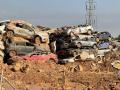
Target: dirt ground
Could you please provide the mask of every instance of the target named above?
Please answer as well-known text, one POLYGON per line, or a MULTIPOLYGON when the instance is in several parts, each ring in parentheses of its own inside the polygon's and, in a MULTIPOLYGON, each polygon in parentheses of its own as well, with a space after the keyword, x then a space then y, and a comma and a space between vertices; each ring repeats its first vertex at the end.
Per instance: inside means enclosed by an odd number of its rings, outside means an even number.
MULTIPOLYGON (((112 67, 111 62, 113 62, 115 60, 120 60, 120 51, 116 52, 113 52, 106 55, 105 59, 100 63, 99 63, 95 61, 80 61, 72 63, 69 63, 65 65, 61 65, 53 63, 37 61, 29 61, 19 60, 17 57, 17 62, 16 62, 11 65, 0 63, 3 68, 4 74, 3 72, 3 76, 17 89, 15 90, 120 90, 120 71, 112 67)), ((13 88, 9 85, 7 81, 3 80, 3 88, 6 90, 13 90, 13 88)), ((1 72, 1 68, 0 70, 1 72)))

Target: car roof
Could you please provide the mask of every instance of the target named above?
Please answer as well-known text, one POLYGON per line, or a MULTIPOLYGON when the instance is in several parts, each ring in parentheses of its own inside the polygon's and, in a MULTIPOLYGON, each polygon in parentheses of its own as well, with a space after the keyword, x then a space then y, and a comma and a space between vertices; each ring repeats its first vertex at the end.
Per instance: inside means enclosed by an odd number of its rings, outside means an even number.
POLYGON ((106 33, 109 34, 109 32, 105 31, 104 32, 100 32, 100 34, 106 33))
POLYGON ((4 21, 0 21, 0 23, 9 22, 11 21, 9 20, 2 20, 4 21))
POLYGON ((34 26, 32 24, 27 22, 23 20, 10 20, 10 23, 15 23, 13 24, 20 23, 25 24, 29 26, 34 26))

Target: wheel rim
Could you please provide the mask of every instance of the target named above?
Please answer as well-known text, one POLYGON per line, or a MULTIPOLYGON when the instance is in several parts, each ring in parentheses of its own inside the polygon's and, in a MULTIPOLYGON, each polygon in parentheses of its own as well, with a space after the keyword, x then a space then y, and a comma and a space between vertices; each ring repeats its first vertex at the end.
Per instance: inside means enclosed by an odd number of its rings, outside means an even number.
POLYGON ((10 57, 16 56, 16 52, 14 51, 10 51, 9 56, 10 54, 10 57))
POLYGON ((7 37, 12 37, 13 36, 13 32, 12 31, 8 31, 7 33, 7 37))
POLYGON ((89 29, 88 34, 91 34, 91 31, 89 29))
POLYGON ((98 47, 95 45, 92 47, 95 49, 98 47))
POLYGON ((80 48, 81 46, 80 42, 79 44, 78 42, 77 47, 80 48))
POLYGON ((41 42, 39 37, 36 37, 35 39, 35 43, 38 44, 42 43, 41 42))

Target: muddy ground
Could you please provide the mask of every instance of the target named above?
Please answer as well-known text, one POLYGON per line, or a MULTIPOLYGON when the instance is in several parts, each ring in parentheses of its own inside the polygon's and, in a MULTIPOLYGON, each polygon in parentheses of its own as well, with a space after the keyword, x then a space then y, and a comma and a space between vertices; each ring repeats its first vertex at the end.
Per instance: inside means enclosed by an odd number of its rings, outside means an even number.
MULTIPOLYGON (((112 52, 106 55, 102 62, 90 61, 80 61, 73 63, 69 63, 65 65, 62 65, 53 63, 37 61, 30 61, 18 60, 18 57, 16 62, 11 65, 9 65, 1 63, 1 66, 3 66, 3 72, 4 70, 3 76, 14 86, 16 90, 120 90, 120 71, 112 67, 111 62, 113 62, 115 60, 120 60, 120 51, 116 51, 118 52, 112 52)), ((8 83, 8 82, 3 79, 3 89, 6 90, 13 90, 13 89, 8 83)), ((1 68, 0 70, 1 72, 1 68)))

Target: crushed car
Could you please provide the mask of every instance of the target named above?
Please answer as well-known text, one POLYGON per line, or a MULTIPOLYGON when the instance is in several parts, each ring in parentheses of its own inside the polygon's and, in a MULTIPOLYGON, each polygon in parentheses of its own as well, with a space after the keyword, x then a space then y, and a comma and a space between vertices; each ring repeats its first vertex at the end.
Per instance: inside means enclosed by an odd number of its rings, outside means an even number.
POLYGON ((96 40, 97 42, 107 40, 111 41, 112 37, 110 33, 105 31, 103 32, 99 32, 96 36, 96 40))
POLYGON ((6 33, 4 35, 9 38, 12 38, 14 36, 19 36, 31 41, 35 43, 35 44, 48 43, 49 43, 49 37, 48 33, 47 33, 44 31, 40 31, 38 28, 27 22, 22 20, 11 20, 9 24, 8 22, 6 29, 6 33))
MULTIPOLYGON (((59 59, 59 63, 61 64, 65 64, 71 62, 79 61, 92 60, 96 60, 97 56, 97 54, 96 50, 92 49, 88 50, 90 49, 75 50, 73 50, 75 49, 71 50, 67 52, 68 51, 64 52, 65 57, 67 55, 70 55, 68 56, 63 58, 63 57, 59 59), (71 52, 72 53, 70 53, 70 52, 71 52), (69 54, 68 54, 68 53, 69 53, 69 54)), ((59 53, 60 53, 60 52, 59 51, 59 53)), ((61 51, 61 53, 62 53, 62 52, 61 51)))
MULTIPOLYGON (((39 46, 29 42, 23 41, 25 42, 18 41, 20 42, 14 42, 10 43, 8 47, 6 47, 5 51, 7 55, 9 55, 11 57, 18 55, 25 55, 32 52, 36 50, 42 50, 39 46)), ((43 51, 45 51, 44 49, 43 51)))
POLYGON ((51 62, 52 61, 56 63, 58 63, 58 60, 57 55, 49 52, 48 54, 48 52, 40 51, 35 51, 33 52, 28 54, 24 56, 21 57, 25 60, 31 60, 29 61, 34 60, 38 60, 46 62, 44 61, 50 61, 51 62))
POLYGON ((80 29, 80 33, 84 33, 82 34, 86 33, 90 35, 91 35, 94 29, 93 28, 91 25, 80 25, 78 26, 80 29))
POLYGON ((81 48, 82 47, 93 47, 95 50, 97 47, 97 43, 95 39, 95 37, 88 37, 90 38, 86 37, 82 39, 76 39, 72 41, 71 40, 70 46, 73 47, 81 48))
POLYGON ((104 49, 112 49, 116 47, 116 45, 109 41, 102 41, 98 43, 97 46, 97 47, 99 50, 104 49))

